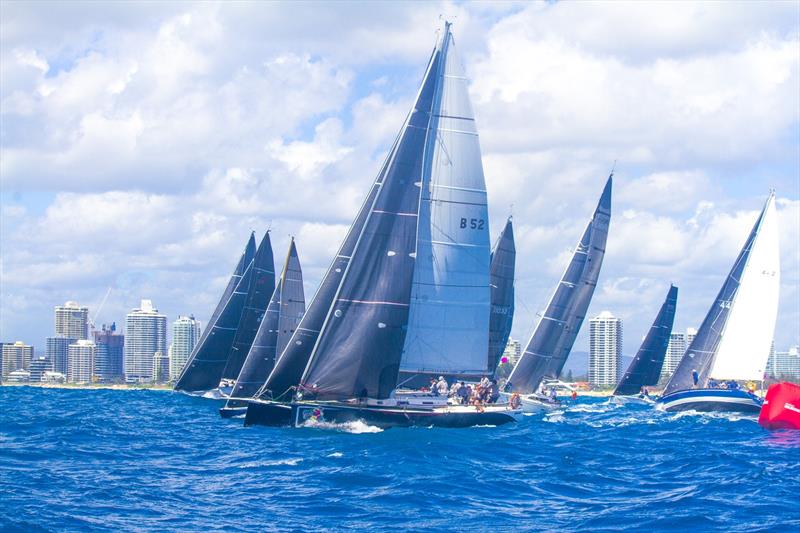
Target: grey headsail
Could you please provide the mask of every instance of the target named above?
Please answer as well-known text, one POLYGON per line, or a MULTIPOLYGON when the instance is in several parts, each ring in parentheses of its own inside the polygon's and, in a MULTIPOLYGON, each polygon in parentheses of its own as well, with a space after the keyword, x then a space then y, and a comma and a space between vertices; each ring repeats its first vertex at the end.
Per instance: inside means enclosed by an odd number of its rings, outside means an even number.
POLYGON ((702 387, 706 385, 727 322, 755 241, 768 208, 773 200, 773 195, 771 195, 758 218, 719 292, 696 334, 666 386, 663 395, 683 390, 691 389, 696 385, 702 387))
MULTIPOLYGON (((234 398, 252 398, 264 383, 268 375, 274 366, 276 355, 283 350, 305 308, 302 281, 302 274, 294 239, 292 239, 280 279, 273 291, 265 313, 230 396, 234 398)), ((228 406, 232 406, 232 401, 228 400, 228 406)))
POLYGON ((246 301, 228 358, 221 378, 232 380, 237 378, 257 332, 270 298, 275 288, 275 282, 274 261, 269 232, 267 231, 257 249, 254 259, 252 277, 246 301))
POLYGON ((250 285, 253 261, 256 250, 254 234, 251 234, 243 255, 217 307, 211 317, 199 341, 193 350, 173 389, 191 392, 208 391, 218 386, 240 319, 250 285), (229 290, 232 284, 234 289, 229 290))
POLYGON ((512 326, 514 311, 514 283, 516 251, 511 217, 509 217, 505 226, 495 245, 491 257, 490 283, 491 297, 491 309, 489 327, 489 340, 488 363, 489 372, 493 373, 498 365, 500 357, 506 347, 512 326))
POLYGON ((638 394, 642 387, 655 385, 658 381, 664 361, 673 325, 677 302, 678 288, 671 285, 665 300, 662 305, 658 314, 634 358, 614 391, 614 395, 629 395, 638 394))
POLYGON ((557 378, 563 368, 584 319, 596 286, 605 251, 611 212, 612 173, 608 179, 596 209, 580 240, 568 266, 533 333, 523 353, 509 377, 512 390, 524 393, 534 392, 544 378, 557 378))
MULTIPOLYGON (((417 244, 417 223, 423 174, 431 170, 430 153, 436 135, 430 135, 440 70, 440 50, 438 45, 430 59, 420 91, 378 180, 378 191, 326 319, 300 384, 301 389, 321 399, 339 399, 359 397, 387 398, 396 386, 406 331, 417 244)), ((449 25, 445 25, 444 39, 449 35, 449 25)))

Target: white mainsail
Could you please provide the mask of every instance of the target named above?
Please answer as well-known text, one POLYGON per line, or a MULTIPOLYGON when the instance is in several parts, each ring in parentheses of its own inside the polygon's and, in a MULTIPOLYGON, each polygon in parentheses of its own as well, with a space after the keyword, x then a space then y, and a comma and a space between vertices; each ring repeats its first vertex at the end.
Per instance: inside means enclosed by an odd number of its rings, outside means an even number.
POLYGON ((453 38, 446 23, 439 45, 443 60, 439 73, 440 78, 434 102, 432 129, 436 132, 431 137, 426 148, 429 164, 425 165, 418 229, 417 259, 415 268, 408 328, 400 369, 405 372, 430 372, 452 374, 487 374, 487 354, 489 338, 490 291, 489 283, 490 245, 487 199, 478 135, 468 93, 468 81, 455 50, 453 38))
POLYGON ((739 282, 739 287, 730 303, 730 311, 710 373, 710 377, 716 379, 762 380, 774 333, 778 307, 780 276, 778 227, 774 193, 771 193, 764 208, 763 216, 739 282))

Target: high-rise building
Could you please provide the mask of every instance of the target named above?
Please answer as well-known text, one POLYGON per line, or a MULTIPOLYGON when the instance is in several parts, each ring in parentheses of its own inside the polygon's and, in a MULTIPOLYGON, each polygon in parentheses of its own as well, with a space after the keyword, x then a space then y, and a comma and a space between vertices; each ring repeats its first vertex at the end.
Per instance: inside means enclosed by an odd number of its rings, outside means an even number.
POLYGON ((169 353, 170 365, 170 379, 174 380, 178 378, 192 351, 200 337, 200 323, 195 319, 193 315, 187 316, 180 316, 172 323, 172 342, 169 353))
POLYGON ((42 377, 45 372, 50 372, 54 369, 50 358, 46 356, 34 356, 30 364, 30 381, 33 382, 38 383, 42 381, 42 377))
POLYGON ((71 383, 91 383, 93 380, 94 366, 97 350, 96 344, 92 340, 80 339, 75 343, 70 345, 68 351, 68 364, 67 381, 71 383))
POLYGON ((4 343, 2 347, 2 376, 4 380, 13 372, 17 370, 28 370, 33 356, 33 346, 25 344, 21 340, 14 343, 4 343))
POLYGON ((66 376, 68 368, 68 348, 70 344, 73 344, 79 339, 72 337, 55 336, 46 338, 46 346, 45 355, 50 358, 53 367, 53 371, 58 372, 66 376))
POLYGON ((776 351, 771 354, 767 366, 767 374, 772 378, 778 380, 788 380, 800 382, 800 346, 794 346, 785 351, 776 351))
POLYGON ((159 351, 154 354, 153 361, 153 382, 158 383, 165 383, 169 381, 170 363, 168 355, 159 351))
POLYGON ((102 330, 94 330, 94 341, 97 346, 97 356, 95 361, 94 374, 99 381, 106 383, 120 381, 124 379, 124 370, 123 366, 124 354, 124 335, 117 333, 115 322, 108 326, 102 324, 102 330))
POLYGON ((55 306, 55 337, 65 337, 79 339, 88 339, 88 308, 80 305, 73 301, 68 301, 62 306, 55 306))
POLYGON ((501 362, 504 357, 511 366, 516 365, 521 356, 521 342, 510 337, 505 349, 501 357, 501 362))
POLYGON ((158 313, 151 300, 143 299, 140 304, 140 308, 132 310, 126 317, 126 325, 124 349, 124 369, 126 383, 153 382, 153 359, 156 352, 166 353, 166 316, 158 313))
POLYGON ((672 332, 670 338, 661 373, 660 379, 669 379, 674 372, 683 357, 689 345, 696 335, 697 330, 693 328, 687 328, 686 333, 678 332, 672 332))
POLYGON ((592 385, 603 387, 611 387, 616 385, 621 374, 624 370, 622 366, 622 347, 623 329, 622 320, 613 316, 609 311, 604 311, 590 321, 589 381, 592 385))

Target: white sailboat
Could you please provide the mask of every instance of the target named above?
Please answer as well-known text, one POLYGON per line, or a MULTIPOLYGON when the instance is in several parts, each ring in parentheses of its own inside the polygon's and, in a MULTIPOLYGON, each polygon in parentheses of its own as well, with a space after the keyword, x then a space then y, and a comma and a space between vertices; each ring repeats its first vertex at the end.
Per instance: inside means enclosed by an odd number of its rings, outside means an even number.
POLYGON ((657 403, 659 408, 669 411, 681 410, 759 412, 762 401, 749 391, 740 389, 735 381, 760 381, 763 377, 773 337, 778 307, 780 276, 778 227, 774 192, 770 192, 762 211, 705 319, 657 403), (727 384, 724 388, 714 385, 721 382, 727 384))

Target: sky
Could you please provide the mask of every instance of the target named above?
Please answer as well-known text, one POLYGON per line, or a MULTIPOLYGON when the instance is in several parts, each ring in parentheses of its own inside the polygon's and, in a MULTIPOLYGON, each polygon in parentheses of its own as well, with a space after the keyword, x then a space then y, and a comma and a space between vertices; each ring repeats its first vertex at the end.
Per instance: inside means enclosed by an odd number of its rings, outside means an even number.
MULTIPOLYGON (((146 297, 171 319, 191 313, 205 322, 214 307, 250 233, 271 230, 277 264, 281 264, 291 235, 296 237, 309 300, 377 172, 411 104, 443 16, 453 21, 454 37, 469 78, 487 182, 492 240, 513 213, 517 243, 516 312, 512 336, 526 341, 559 278, 616 160, 611 224, 605 261, 588 317, 607 309, 624 320, 624 353, 634 354, 672 282, 679 286, 676 330, 700 325, 771 189, 776 189, 781 251, 781 298, 775 340, 779 351, 800 342, 800 5, 796 2, 378 2, 374 3, 162 2, 3 2, 0 6, 0 341, 24 340, 43 352, 44 338, 53 332, 53 307, 70 299, 89 306, 96 323, 124 322, 124 315, 146 297)), ((574 350, 588 351, 588 327, 583 328, 574 350)))

